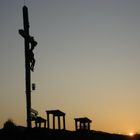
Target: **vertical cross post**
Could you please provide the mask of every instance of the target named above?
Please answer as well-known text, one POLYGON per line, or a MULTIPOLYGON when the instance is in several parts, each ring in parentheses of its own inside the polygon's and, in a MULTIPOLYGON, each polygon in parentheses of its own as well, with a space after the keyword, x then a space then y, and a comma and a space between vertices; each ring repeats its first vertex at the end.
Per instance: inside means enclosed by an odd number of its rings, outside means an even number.
MULTIPOLYGON (((28 12, 28 8, 25 6, 23 6, 23 29, 21 29, 19 30, 19 34, 24 38, 25 50, 25 82, 26 90, 25 88, 26 94, 26 100, 27 116, 27 127, 30 128, 32 127, 31 122, 31 71, 34 71, 34 67, 35 63, 34 55, 33 51, 35 47, 37 44, 37 42, 35 41, 33 36, 30 36, 29 31, 29 25, 28 12)), ((35 87, 36 86, 34 86, 33 91, 35 87)))
POLYGON ((33 127, 31 125, 31 117, 30 112, 31 114, 30 110, 31 112, 31 78, 30 65, 30 61, 29 57, 30 59, 29 48, 29 25, 28 12, 28 8, 25 6, 23 6, 23 23, 24 31, 26 35, 24 38, 25 48, 25 73, 26 77, 25 75, 26 92, 26 100, 27 116, 27 127, 29 128, 33 127))

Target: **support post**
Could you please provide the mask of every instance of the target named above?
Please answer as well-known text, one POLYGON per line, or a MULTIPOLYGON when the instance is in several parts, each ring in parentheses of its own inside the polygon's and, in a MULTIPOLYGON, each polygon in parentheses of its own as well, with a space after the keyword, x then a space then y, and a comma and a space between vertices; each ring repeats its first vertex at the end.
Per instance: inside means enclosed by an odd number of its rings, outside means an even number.
POLYGON ((53 114, 53 129, 55 129, 55 116, 53 114))
POLYGON ((49 119, 49 113, 47 111, 47 127, 49 130, 50 126, 50 119, 49 121, 50 117, 49 119))
POLYGON ((63 129, 65 130, 66 129, 65 120, 65 114, 63 117, 63 129))
POLYGON ((60 117, 59 115, 58 117, 58 127, 59 131, 61 128, 60 117))
POLYGON ((75 120, 75 129, 77 132, 78 129, 77 120, 75 120))

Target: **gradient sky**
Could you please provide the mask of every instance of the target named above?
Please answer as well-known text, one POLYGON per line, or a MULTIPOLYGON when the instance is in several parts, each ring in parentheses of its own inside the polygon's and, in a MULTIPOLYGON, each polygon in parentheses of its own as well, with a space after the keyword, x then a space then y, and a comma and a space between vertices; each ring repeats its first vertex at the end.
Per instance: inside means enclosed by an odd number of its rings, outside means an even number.
MULTIPOLYGON (((91 129, 115 133, 122 133, 126 134, 130 132, 140 133, 140 0, 26 0, 26 4, 29 9, 30 33, 38 41, 38 45, 34 50, 36 62, 34 74, 32 72, 32 82, 36 82, 36 90, 32 92, 32 108, 36 109, 42 117, 46 118, 45 110, 56 109, 66 112, 66 128, 69 130, 74 130, 74 117, 88 117, 92 120, 91 129)), ((5 121, 10 118, 17 124, 26 126, 26 109, 25 86, 25 80, 24 41, 22 37, 18 34, 18 30, 23 28, 22 12, 23 0, 1 0, 0 3, 0 74, 0 129, 5 121)))

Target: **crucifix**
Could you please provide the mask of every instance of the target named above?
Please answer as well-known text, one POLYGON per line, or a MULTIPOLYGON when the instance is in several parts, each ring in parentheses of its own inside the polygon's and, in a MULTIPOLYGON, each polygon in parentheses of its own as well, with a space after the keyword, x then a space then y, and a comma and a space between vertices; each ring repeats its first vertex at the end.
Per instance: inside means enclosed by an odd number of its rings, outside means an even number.
POLYGON ((29 31, 29 24, 28 13, 28 9, 24 4, 22 11, 23 9, 23 29, 19 29, 19 34, 24 38, 25 50, 25 78, 26 90, 25 88, 26 94, 26 101, 27 117, 27 127, 29 128, 33 127, 31 125, 31 70, 33 73, 35 64, 34 54, 33 51, 35 47, 37 44, 37 42, 35 41, 33 36, 30 36, 29 31))

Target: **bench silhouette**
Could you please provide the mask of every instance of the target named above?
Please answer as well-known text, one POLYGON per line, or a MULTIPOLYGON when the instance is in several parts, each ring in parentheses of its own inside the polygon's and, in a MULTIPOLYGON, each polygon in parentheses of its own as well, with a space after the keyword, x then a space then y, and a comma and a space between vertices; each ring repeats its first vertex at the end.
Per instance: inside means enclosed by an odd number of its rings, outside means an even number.
POLYGON ((34 121, 35 123, 35 127, 37 128, 41 128, 41 124, 43 123, 44 124, 44 128, 46 128, 46 119, 45 119, 40 116, 39 115, 38 111, 34 110, 36 109, 31 109, 31 121, 34 121))

